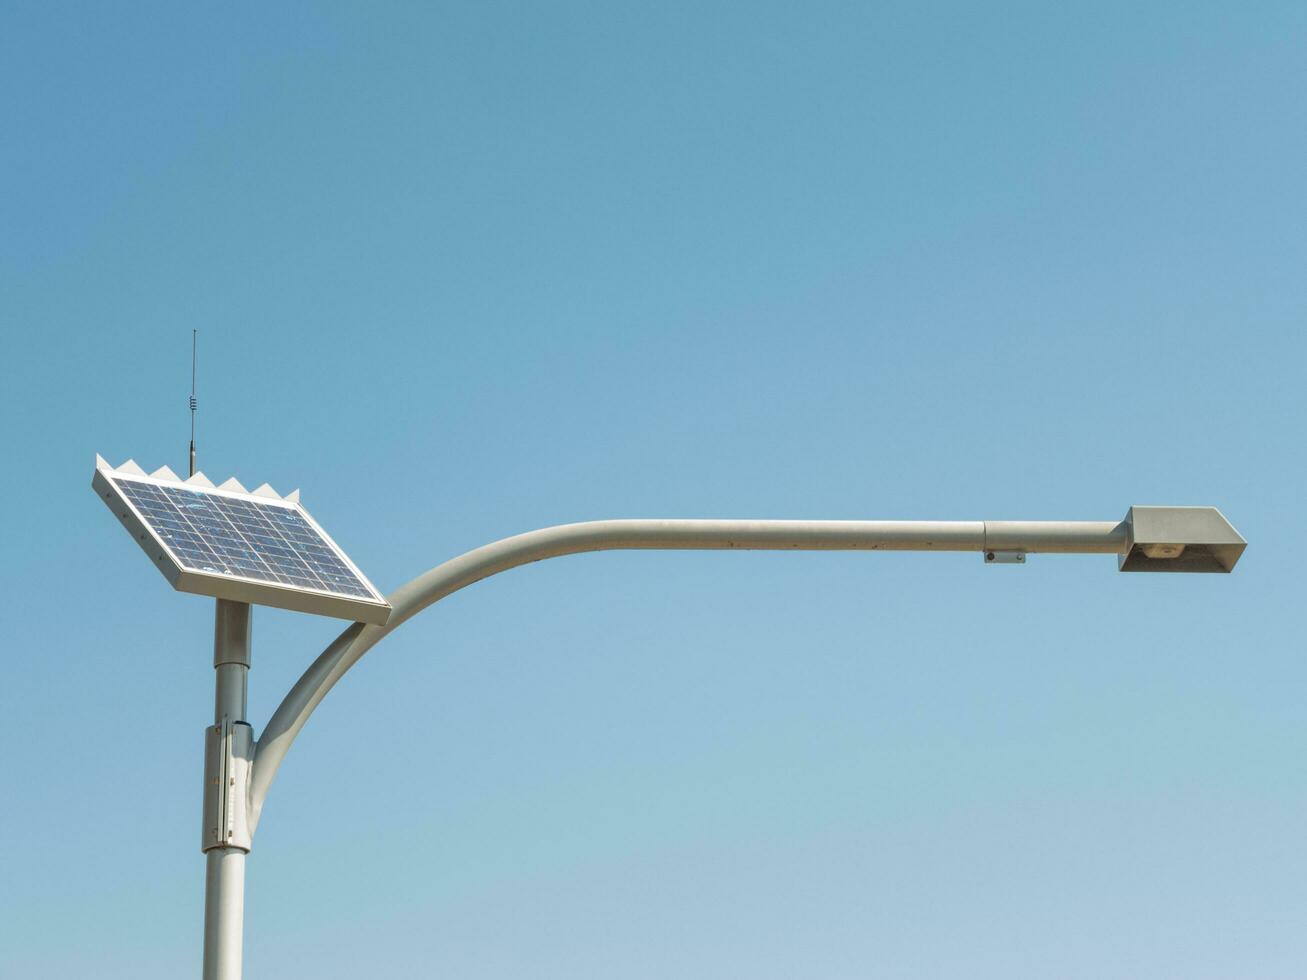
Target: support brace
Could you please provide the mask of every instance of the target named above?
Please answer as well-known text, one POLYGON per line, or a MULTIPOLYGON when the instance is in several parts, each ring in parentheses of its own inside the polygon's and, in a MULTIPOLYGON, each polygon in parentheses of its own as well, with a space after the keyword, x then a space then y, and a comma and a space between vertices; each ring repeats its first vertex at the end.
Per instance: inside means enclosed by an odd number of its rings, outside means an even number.
POLYGON ((987 550, 984 555, 985 563, 1014 563, 1021 564, 1025 563, 1026 557, 1026 552, 1022 550, 987 550))

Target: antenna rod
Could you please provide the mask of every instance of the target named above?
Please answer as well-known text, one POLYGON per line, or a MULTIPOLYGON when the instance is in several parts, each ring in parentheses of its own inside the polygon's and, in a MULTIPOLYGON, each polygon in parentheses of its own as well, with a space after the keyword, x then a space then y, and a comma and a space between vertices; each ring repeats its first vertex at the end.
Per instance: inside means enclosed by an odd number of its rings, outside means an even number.
POLYGON ((195 420, 197 410, 196 387, 196 362, 197 330, 193 329, 192 358, 192 387, 189 402, 189 407, 191 415, 191 435, 189 449, 189 476, 193 477, 196 471, 195 420))

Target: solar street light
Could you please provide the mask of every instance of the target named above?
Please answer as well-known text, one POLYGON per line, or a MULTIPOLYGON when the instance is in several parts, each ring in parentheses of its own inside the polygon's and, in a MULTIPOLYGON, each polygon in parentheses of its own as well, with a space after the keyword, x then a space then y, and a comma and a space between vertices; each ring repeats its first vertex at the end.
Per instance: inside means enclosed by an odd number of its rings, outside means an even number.
POLYGON ((492 575, 542 559, 602 550, 855 550, 980 552, 987 564, 1024 564, 1028 553, 1116 554, 1121 571, 1230 572, 1247 544, 1216 508, 1134 507, 1122 521, 858 521, 608 520, 545 528, 494 542, 438 565, 395 591, 389 604, 298 503, 298 493, 282 498, 265 485, 250 493, 233 480, 215 488, 201 473, 183 482, 165 467, 148 475, 131 461, 115 469, 98 457, 92 485, 176 589, 215 597, 215 723, 206 732, 204 817, 201 848, 206 853, 205 980, 240 980, 245 863, 270 785, 291 744, 328 691, 381 638, 439 600, 492 575), (307 669, 281 702, 256 742, 245 717, 250 641, 250 602, 356 620, 307 669))

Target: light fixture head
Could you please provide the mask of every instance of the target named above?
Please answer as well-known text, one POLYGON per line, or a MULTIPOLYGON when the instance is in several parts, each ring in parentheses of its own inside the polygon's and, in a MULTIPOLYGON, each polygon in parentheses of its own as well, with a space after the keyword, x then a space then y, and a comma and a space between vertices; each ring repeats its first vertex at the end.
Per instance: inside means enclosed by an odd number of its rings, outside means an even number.
POLYGON ((1212 507, 1182 507, 1136 506, 1130 509, 1125 522, 1129 528, 1128 547, 1119 559, 1119 570, 1129 572, 1231 572, 1246 547, 1246 542, 1219 511, 1212 507))

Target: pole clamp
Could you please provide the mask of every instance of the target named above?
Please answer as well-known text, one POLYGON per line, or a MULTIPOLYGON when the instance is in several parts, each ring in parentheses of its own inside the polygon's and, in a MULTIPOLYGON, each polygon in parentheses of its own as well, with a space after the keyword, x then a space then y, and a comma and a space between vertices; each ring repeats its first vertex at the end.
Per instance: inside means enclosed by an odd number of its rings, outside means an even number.
POLYGON ((244 722, 233 722, 225 718, 220 722, 205 729, 205 755, 201 850, 205 852, 215 848, 237 848, 247 852, 251 849, 252 836, 248 818, 248 794, 253 755, 254 742, 252 726, 244 722))

